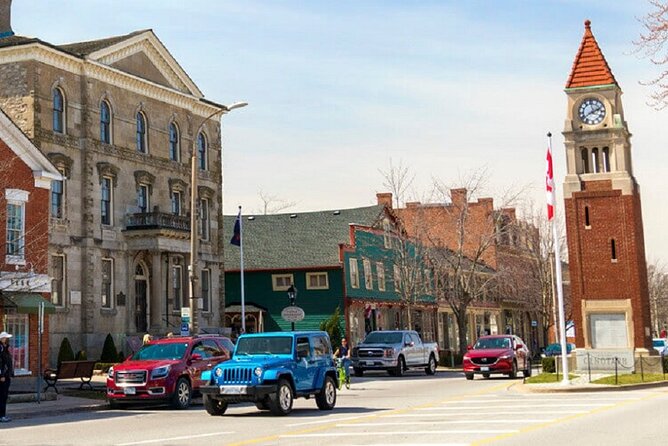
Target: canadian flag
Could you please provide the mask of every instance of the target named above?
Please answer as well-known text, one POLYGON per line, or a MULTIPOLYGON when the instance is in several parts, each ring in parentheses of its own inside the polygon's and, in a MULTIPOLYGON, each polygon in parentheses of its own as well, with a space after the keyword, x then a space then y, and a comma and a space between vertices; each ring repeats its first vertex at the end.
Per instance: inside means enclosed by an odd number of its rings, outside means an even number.
POLYGON ((555 191, 553 171, 553 167, 551 146, 548 144, 547 155, 546 188, 547 210, 548 221, 553 220, 555 212, 554 210, 556 201, 555 195, 555 191))

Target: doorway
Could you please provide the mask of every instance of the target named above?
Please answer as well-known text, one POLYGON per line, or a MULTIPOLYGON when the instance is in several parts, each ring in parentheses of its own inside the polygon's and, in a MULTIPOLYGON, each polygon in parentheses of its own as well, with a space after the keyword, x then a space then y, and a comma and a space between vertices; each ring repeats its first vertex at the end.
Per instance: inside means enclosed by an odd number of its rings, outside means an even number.
POLYGON ((148 277, 146 276, 145 269, 142 264, 137 264, 135 271, 135 310, 136 308, 135 316, 136 320, 135 321, 137 332, 146 333, 148 328, 148 311, 147 306, 148 284, 148 277))

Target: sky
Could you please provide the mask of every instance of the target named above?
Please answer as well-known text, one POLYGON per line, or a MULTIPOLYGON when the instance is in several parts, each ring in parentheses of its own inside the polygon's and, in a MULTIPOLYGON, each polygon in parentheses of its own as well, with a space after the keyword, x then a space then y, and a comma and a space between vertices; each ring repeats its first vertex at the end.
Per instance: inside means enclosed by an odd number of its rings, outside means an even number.
POLYGON ((487 174, 485 196, 499 197, 506 190, 526 189, 525 198, 541 209, 544 203, 546 133, 551 131, 559 203, 557 218, 564 218, 560 191, 566 167, 562 133, 566 112, 564 87, 584 31, 584 19, 591 19, 593 32, 623 92, 624 113, 632 134, 634 174, 641 188, 647 257, 650 262, 667 261, 668 237, 662 236, 661 223, 668 220, 668 206, 664 205, 668 159, 666 148, 668 110, 658 111, 647 105, 650 89, 640 83, 656 76, 658 68, 634 53, 634 44, 642 31, 639 19, 652 9, 646 1, 572 0, 519 1, 303 0, 188 0, 13 0, 12 24, 16 34, 37 37, 56 44, 95 39, 151 28, 210 100, 226 104, 245 100, 249 105, 223 116, 224 213, 234 215, 241 204, 245 214, 262 212, 261 193, 273 198, 273 204, 294 203, 286 212, 349 208, 376 204, 375 193, 387 191, 381 171, 387 171, 391 162, 407 167, 416 178, 406 199, 423 198, 435 180, 457 186, 459 179, 484 169, 487 174))

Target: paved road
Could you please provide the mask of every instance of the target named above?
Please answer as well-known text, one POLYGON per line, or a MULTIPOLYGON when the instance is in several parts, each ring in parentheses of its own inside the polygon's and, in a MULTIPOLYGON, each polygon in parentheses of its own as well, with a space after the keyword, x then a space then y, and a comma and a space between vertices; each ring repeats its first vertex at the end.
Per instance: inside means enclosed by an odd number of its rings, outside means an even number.
POLYGON ((336 409, 330 412, 318 411, 313 400, 296 400, 294 413, 287 417, 274 417, 251 406, 232 406, 223 417, 210 417, 200 405, 181 412, 163 408, 139 408, 131 410, 80 413, 17 421, 0 426, 0 445, 114 445, 123 446, 146 445, 332 445, 447 445, 586 444, 590 445, 607 444, 662 444, 664 429, 656 420, 667 415, 668 389, 625 392, 604 392, 557 394, 525 394, 507 390, 510 380, 500 379, 466 381, 460 373, 439 373, 434 378, 415 373, 400 379, 377 375, 354 380, 352 389, 340 391, 336 409))

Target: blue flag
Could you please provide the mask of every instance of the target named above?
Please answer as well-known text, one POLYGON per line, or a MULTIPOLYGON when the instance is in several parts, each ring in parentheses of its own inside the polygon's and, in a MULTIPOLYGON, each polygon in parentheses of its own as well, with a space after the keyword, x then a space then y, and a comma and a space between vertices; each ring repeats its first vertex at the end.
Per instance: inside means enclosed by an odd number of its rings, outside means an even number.
POLYGON ((233 235, 230 241, 232 245, 240 246, 241 244, 241 221, 240 223, 241 215, 241 211, 240 211, 235 221, 233 235))

